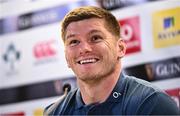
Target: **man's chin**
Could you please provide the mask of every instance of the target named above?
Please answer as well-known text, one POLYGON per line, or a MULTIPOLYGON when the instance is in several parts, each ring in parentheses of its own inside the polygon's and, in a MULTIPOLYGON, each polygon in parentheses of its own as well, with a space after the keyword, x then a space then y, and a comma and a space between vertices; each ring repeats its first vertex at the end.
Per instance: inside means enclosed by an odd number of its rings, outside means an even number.
POLYGON ((90 73, 92 74, 89 73, 87 74, 77 76, 78 79, 84 82, 88 82, 86 83, 91 82, 96 82, 101 79, 102 75, 101 77, 99 74, 90 73))

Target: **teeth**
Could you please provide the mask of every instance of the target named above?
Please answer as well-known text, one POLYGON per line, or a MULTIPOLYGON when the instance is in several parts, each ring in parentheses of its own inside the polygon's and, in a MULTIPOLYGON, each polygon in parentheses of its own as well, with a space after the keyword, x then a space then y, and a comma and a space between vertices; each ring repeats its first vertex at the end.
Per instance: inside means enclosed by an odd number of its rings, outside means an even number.
POLYGON ((81 64, 89 63, 93 63, 96 62, 96 59, 89 59, 85 60, 81 60, 80 63, 81 64))

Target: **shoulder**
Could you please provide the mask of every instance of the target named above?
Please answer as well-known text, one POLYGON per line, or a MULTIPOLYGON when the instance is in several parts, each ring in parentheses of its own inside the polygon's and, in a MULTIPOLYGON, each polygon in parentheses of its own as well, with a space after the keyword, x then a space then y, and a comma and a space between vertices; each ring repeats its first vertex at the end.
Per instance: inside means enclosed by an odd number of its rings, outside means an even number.
POLYGON ((128 94, 132 94, 133 91, 134 94, 138 94, 138 96, 142 95, 142 96, 146 97, 144 96, 148 96, 157 92, 161 92, 164 93, 162 90, 155 86, 151 83, 147 81, 131 76, 125 75, 124 82, 126 83, 125 85, 125 89, 128 94))
POLYGON ((171 99, 171 97, 164 93, 160 92, 156 92, 150 96, 147 97, 141 104, 138 109, 137 114, 144 114, 159 115, 175 115, 180 114, 180 111, 177 105, 173 99, 171 99))
POLYGON ((124 79, 126 84, 125 87, 126 100, 125 100, 127 108, 133 108, 134 110, 133 112, 137 114, 158 114, 177 114, 178 112, 178 108, 176 104, 171 98, 169 95, 168 95, 163 91, 155 86, 151 83, 135 77, 129 76, 126 75, 124 79))
POLYGON ((51 104, 44 109, 44 113, 42 114, 47 115, 51 115, 60 114, 64 111, 62 110, 65 110, 65 106, 66 108, 68 104, 75 94, 77 90, 76 88, 75 90, 71 91, 66 95, 62 95, 57 101, 51 104))

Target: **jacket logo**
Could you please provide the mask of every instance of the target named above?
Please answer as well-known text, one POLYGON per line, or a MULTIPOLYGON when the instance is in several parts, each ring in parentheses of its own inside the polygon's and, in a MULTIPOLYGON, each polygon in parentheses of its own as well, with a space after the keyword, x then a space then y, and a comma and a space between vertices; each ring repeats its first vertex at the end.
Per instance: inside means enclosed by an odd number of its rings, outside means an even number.
POLYGON ((121 93, 117 92, 113 92, 113 97, 115 98, 119 98, 117 97, 121 96, 121 93))

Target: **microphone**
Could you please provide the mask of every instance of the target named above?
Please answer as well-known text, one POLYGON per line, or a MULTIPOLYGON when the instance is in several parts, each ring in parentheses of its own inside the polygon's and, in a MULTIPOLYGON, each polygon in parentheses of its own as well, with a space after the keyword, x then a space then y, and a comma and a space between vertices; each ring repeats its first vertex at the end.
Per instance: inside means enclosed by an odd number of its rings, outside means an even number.
POLYGON ((63 85, 63 91, 66 96, 71 89, 71 85, 68 83, 67 83, 63 85))
POLYGON ((57 101, 51 105, 46 109, 45 110, 43 114, 44 116, 48 116, 53 114, 54 110, 56 110, 56 109, 61 101, 63 100, 71 89, 71 85, 68 83, 67 83, 63 85, 63 89, 62 87, 64 94, 63 92, 63 96, 62 94, 57 101))

